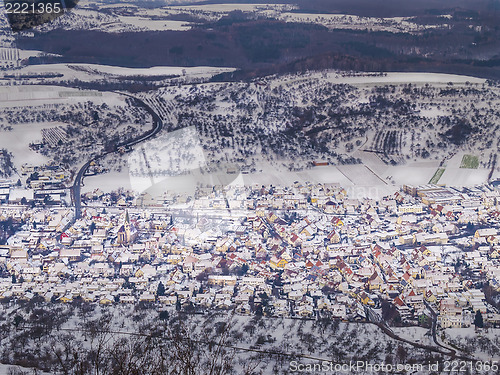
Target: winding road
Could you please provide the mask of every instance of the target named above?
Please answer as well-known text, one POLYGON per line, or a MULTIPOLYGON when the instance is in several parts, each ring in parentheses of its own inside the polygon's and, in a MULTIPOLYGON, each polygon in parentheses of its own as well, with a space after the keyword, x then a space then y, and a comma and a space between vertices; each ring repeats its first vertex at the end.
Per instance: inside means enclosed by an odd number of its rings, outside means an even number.
POLYGON ((84 176, 91 163, 117 151, 121 147, 131 147, 155 137, 164 127, 164 123, 158 114, 154 111, 152 107, 142 100, 129 94, 121 92, 117 92, 118 94, 128 96, 137 102, 141 106, 145 108, 148 113, 153 117, 153 126, 151 130, 133 139, 117 144, 112 151, 106 151, 94 157, 83 165, 78 172, 71 188, 71 197, 73 205, 75 208, 75 213, 74 218, 70 225, 74 224, 75 221, 81 217, 81 187, 84 176))
POLYGON ((457 351, 451 348, 444 346, 438 342, 436 336, 436 332, 437 316, 434 316, 434 310, 430 309, 433 316, 432 334, 433 340, 436 346, 432 346, 417 342, 412 341, 402 337, 393 332, 381 318, 378 314, 376 314, 370 307, 366 307, 367 318, 370 323, 374 324, 380 328, 385 334, 393 339, 412 345, 414 347, 422 349, 454 358, 469 361, 473 361, 476 359, 471 357, 457 353, 457 351))

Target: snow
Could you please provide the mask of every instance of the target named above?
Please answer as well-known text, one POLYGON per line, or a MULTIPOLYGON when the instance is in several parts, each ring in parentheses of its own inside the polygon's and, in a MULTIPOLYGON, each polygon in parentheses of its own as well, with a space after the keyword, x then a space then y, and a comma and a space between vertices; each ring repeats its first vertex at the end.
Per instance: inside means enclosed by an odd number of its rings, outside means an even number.
POLYGON ((250 12, 265 8, 275 8, 277 5, 265 4, 210 4, 206 5, 200 5, 178 6, 173 6, 168 9, 178 9, 196 11, 210 12, 223 13, 227 13, 238 10, 245 12, 250 12))
MULTIPOLYGON (((24 367, 20 366, 7 365, 3 364, 0 363, 0 375, 8 375, 10 369, 18 369, 22 371, 28 371, 28 373, 31 373, 32 370, 29 368, 24 367)), ((49 375, 51 374, 43 371, 38 371, 37 374, 42 375, 49 375)))
POLYGON ((492 175, 492 180, 499 179, 500 179, 500 170, 496 169, 492 175))
POLYGON ((450 114, 448 111, 440 110, 436 108, 431 108, 433 109, 420 109, 420 110, 419 114, 424 117, 433 118, 435 118, 439 116, 446 116, 450 114))
POLYGON ((475 350, 474 355, 481 360, 486 361, 500 361, 500 347, 498 347, 498 339, 500 336, 500 329, 496 328, 491 328, 487 332, 483 329, 476 333, 474 326, 466 328, 449 328, 445 330, 446 337, 445 342, 450 339, 458 343, 459 348, 467 342, 472 342, 473 347, 475 350), (474 341, 477 344, 476 340, 482 340, 484 339, 488 340, 490 345, 493 347, 496 353, 492 356, 485 352, 484 348, 481 348, 482 345, 474 345, 474 341))
POLYGON ((192 23, 182 21, 164 20, 153 20, 142 17, 124 16, 120 16, 119 18, 123 23, 135 26, 149 30, 154 31, 164 31, 168 30, 181 31, 185 31, 191 29, 192 23))
POLYGON ((420 327, 392 327, 391 330, 397 335, 402 338, 413 342, 417 342, 424 345, 435 346, 429 329, 424 328, 420 327))
MULTIPOLYGON (((151 190, 160 194, 162 189, 177 191, 184 189, 191 192, 197 185, 226 185, 238 179, 238 184, 269 184, 291 186, 295 181, 337 183, 348 189, 356 196, 379 197, 397 191, 402 184, 420 185, 428 183, 438 168, 443 157, 436 155, 434 160, 395 166, 386 165, 375 153, 361 151, 375 135, 373 130, 360 140, 365 143, 351 156, 362 159, 363 164, 316 167, 297 171, 288 171, 279 164, 290 163, 285 161, 257 161, 256 173, 239 175, 226 173, 227 168, 223 166, 216 172, 207 173, 199 168, 205 168, 208 161, 219 163, 230 157, 226 150, 215 156, 220 159, 210 160, 201 145, 209 145, 209 140, 201 139, 194 129, 184 130, 177 134, 164 132, 157 139, 136 147, 132 153, 127 154, 129 167, 122 172, 86 178, 86 191, 99 187, 107 191, 113 187, 130 187, 138 192, 155 187, 151 190)), ((392 73, 381 75, 377 73, 350 75, 337 71, 326 71, 297 75, 292 75, 270 80, 270 87, 316 80, 320 83, 344 83, 365 88, 390 84, 400 85, 404 83, 441 85, 446 86, 450 82, 459 85, 470 83, 482 84, 485 80, 465 76, 442 74, 410 73, 392 73)), ((26 67, 20 70, 20 74, 51 72, 61 72, 65 79, 91 80, 122 76, 191 75, 208 76, 233 69, 204 67, 189 68, 175 67, 156 67, 145 69, 121 68, 110 66, 87 64, 55 64, 26 67)), ((0 90, 0 107, 25 106, 27 101, 31 104, 51 104, 65 101, 78 102, 90 100, 111 105, 124 104, 124 97, 114 93, 103 93, 95 91, 83 91, 53 86, 2 86, 0 90)), ((459 168, 463 156, 461 152, 446 162, 445 171, 439 182, 448 185, 470 186, 486 182, 489 171, 485 169, 467 169, 459 168)), ((162 98, 175 103, 174 95, 189 96, 194 88, 223 97, 225 83, 196 86, 185 85, 181 89, 169 88, 162 98)), ((35 127, 25 136, 16 131, 6 135, 8 142, 19 145, 16 155, 21 153, 21 146, 40 138, 39 127, 35 127)), ((233 107, 219 99, 213 113, 223 115, 231 114, 233 107)), ((436 109, 424 109, 426 115, 433 116, 439 115, 436 109)), ((39 154, 28 153, 30 161, 39 154)), ((267 128, 258 124, 264 132, 267 128)))
MULTIPOLYGON (((62 78, 54 78, 57 80, 73 80, 92 81, 112 76, 153 76, 173 75, 186 76, 196 78, 208 78, 221 73, 234 71, 234 68, 229 68, 207 67, 203 66, 195 67, 178 67, 162 66, 147 68, 126 68, 94 64, 44 64, 42 65, 35 65, 29 66, 16 70, 14 74, 24 75, 29 74, 63 74, 62 78)), ((52 80, 49 78, 43 78, 46 80, 52 80)))
POLYGON ((59 103, 79 103, 83 101, 91 101, 98 104, 105 103, 110 106, 115 105, 124 105, 124 99, 121 95, 109 92, 104 94, 101 92, 89 90, 80 90, 46 85, 48 86, 0 86, 0 108, 4 107, 26 107, 28 102, 30 106, 36 106, 49 105, 59 103))
POLYGON ((140 192, 155 184, 159 183, 170 176, 176 176, 184 173, 188 171, 197 169, 206 165, 206 160, 195 127, 190 127, 167 133, 163 133, 158 137, 145 143, 144 145, 140 145, 129 154, 128 160, 129 168, 131 172, 131 185, 133 189, 140 192))
POLYGON ((448 186, 458 186, 469 187, 482 184, 488 181, 489 169, 476 169, 454 168, 449 168, 448 166, 439 181, 440 184, 444 184, 448 186))
MULTIPOLYGON (((380 198, 397 190, 399 188, 381 184, 375 185, 355 185, 335 166, 316 167, 312 169, 297 172, 289 171, 280 171, 269 165, 263 168, 266 172, 226 174, 224 170, 210 173, 201 173, 199 169, 184 170, 183 174, 170 176, 148 175, 145 171, 143 175, 137 173, 138 166, 143 165, 144 158, 140 149, 129 159, 130 167, 118 172, 112 172, 85 178, 81 193, 90 192, 97 188, 107 192, 123 187, 139 193, 147 190, 152 196, 160 196, 166 191, 181 193, 194 193, 196 186, 201 185, 215 186, 220 185, 225 186, 229 185, 250 186, 257 184, 263 185, 292 186, 295 181, 304 182, 340 183, 348 191, 351 196, 359 198, 365 197, 380 198)), ((150 149, 145 146, 145 150, 150 149)))
MULTIPOLYGON (((466 82, 478 84, 486 83, 485 79, 469 76, 450 74, 437 73, 403 72, 392 72, 381 75, 375 72, 371 72, 353 75, 342 75, 342 73, 337 71, 329 71, 327 72, 317 72, 310 75, 311 79, 321 79, 326 76, 326 81, 337 84, 348 84, 356 86, 397 85, 410 83, 415 84, 429 84, 438 85, 436 84, 446 85, 450 82, 457 84, 465 84, 466 82)), ((272 83, 272 87, 276 87, 282 84, 305 79, 303 75, 299 76, 294 76, 286 77, 282 80, 277 80, 272 83)))
POLYGON ((53 123, 44 124, 17 124, 13 126, 13 130, 9 131, 2 131, 0 146, 6 148, 14 155, 13 162, 17 170, 19 171, 22 165, 26 163, 36 165, 49 161, 50 159, 28 148, 31 142, 40 141, 42 138, 41 129, 50 128, 61 124, 53 123))
POLYGON ((489 170, 482 168, 474 169, 460 168, 463 156, 468 153, 464 152, 456 154, 446 162, 446 169, 439 181, 440 184, 445 184, 449 186, 473 186, 488 182, 489 170))
POLYGON ((354 15, 340 14, 322 14, 300 13, 292 13, 284 12, 279 15, 279 19, 288 22, 293 22, 312 23, 322 25, 331 29, 355 29, 360 30, 371 29, 375 31, 400 32, 416 32, 438 27, 435 25, 422 25, 411 22, 409 18, 402 17, 386 18, 362 17, 354 15))
POLYGON ((88 192, 92 192, 98 188, 104 192, 109 192, 118 190, 121 188, 127 190, 131 190, 129 174, 128 170, 124 170, 120 172, 115 171, 106 173, 101 175, 93 176, 89 176, 84 178, 84 182, 81 188, 81 193, 84 194, 88 192))
POLYGON ((435 162, 431 162, 426 166, 399 166, 389 167, 387 173, 391 175, 394 182, 397 185, 409 184, 410 185, 420 185, 429 183, 436 171, 437 167, 434 166, 435 162))
POLYGON ((187 75, 203 75, 201 74, 213 75, 237 70, 233 68, 225 68, 201 66, 193 67, 181 67, 163 66, 147 68, 129 68, 91 64, 71 64, 75 66, 87 67, 98 73, 104 73, 118 75, 146 75, 150 76, 163 75, 181 75, 185 73, 187 75))
POLYGON ((382 185, 386 184, 382 179, 375 174, 366 166, 362 164, 356 164, 358 165, 353 165, 337 166, 338 170, 348 178, 354 185, 369 186, 375 186, 382 185))

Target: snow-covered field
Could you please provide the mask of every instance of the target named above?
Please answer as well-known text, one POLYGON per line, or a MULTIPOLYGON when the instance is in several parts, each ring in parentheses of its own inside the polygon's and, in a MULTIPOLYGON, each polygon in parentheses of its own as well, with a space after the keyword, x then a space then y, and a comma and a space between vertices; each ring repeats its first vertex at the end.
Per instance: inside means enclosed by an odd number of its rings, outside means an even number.
POLYGON ((472 169, 450 168, 446 168, 446 169, 439 181, 439 184, 444 184, 448 186, 472 186, 481 184, 487 182, 489 173, 489 170, 485 169, 472 169))
POLYGON ((417 342, 424 345, 435 346, 429 329, 427 329, 420 327, 392 327, 391 329, 394 333, 400 337, 408 340, 413 342, 417 342))
POLYGON ((0 147, 4 148, 13 153, 13 161, 18 170, 25 162, 34 166, 40 166, 51 160, 58 162, 71 163, 86 162, 89 155, 100 151, 109 134, 114 132, 117 137, 127 137, 136 128, 151 127, 147 114, 140 108, 131 107, 128 97, 115 92, 103 92, 88 90, 80 90, 64 87, 35 85, 27 86, 0 86, 0 122, 1 130, 0 147), (58 127, 69 129, 59 140, 59 144, 45 142, 41 130, 58 127), (31 151, 29 147, 30 143, 45 144, 37 152, 31 151), (97 116, 105 126, 95 121, 97 116))
POLYGON ((479 84, 486 83, 485 79, 470 76, 438 73, 404 72, 392 72, 381 74, 375 72, 371 73, 370 72, 350 75, 337 71, 329 71, 325 72, 316 72, 305 75, 286 76, 271 83, 272 88, 284 83, 292 83, 295 81, 303 80, 306 76, 312 79, 323 79, 332 83, 356 85, 367 85, 371 86, 382 85, 397 85, 407 83, 418 84, 446 85, 450 82, 456 84, 474 83, 479 84))
POLYGON ((130 153, 128 157, 128 163, 131 176, 131 185, 134 190, 141 192, 152 186, 170 177, 183 174, 191 170, 195 170, 205 166, 206 162, 203 149, 200 144, 196 129, 192 128, 186 128, 168 133, 164 133, 158 137, 139 146, 130 153))
POLYGON ((293 172, 291 171, 281 171, 268 164, 264 164, 261 172, 244 174, 243 179, 246 185, 261 184, 267 185, 274 184, 281 186, 291 186, 295 181, 306 182, 318 182, 331 183, 338 182, 343 185, 351 186, 353 184, 334 166, 319 167, 302 171, 293 172))
POLYGON ((85 177, 81 190, 82 194, 89 192, 93 192, 94 190, 99 189, 105 192, 117 191, 121 188, 127 190, 132 190, 130 184, 130 178, 128 170, 124 170, 120 172, 115 171, 109 172, 102 175, 92 176, 85 177))
POLYGON ((249 12, 266 9, 288 9, 292 6, 283 5, 267 4, 264 3, 260 4, 213 4, 199 5, 177 6, 169 7, 169 9, 187 10, 194 11, 204 12, 225 13, 229 13, 235 11, 249 12))
POLYGON ((87 101, 91 101, 97 104, 118 105, 123 105, 124 99, 121 95, 110 92, 105 94, 101 92, 89 90, 80 90, 56 86, 0 86, 0 108, 11 107, 35 107, 47 105, 51 105, 61 103, 79 103, 87 101))
POLYGON ((445 342, 452 342, 459 347, 467 349, 478 358, 484 361, 500 361, 500 329, 489 329, 488 332, 482 330, 478 333, 475 332, 475 328, 472 326, 468 328, 449 328, 445 330, 445 342))
POLYGON ((24 163, 35 165, 41 165, 50 160, 50 159, 28 148, 30 143, 40 141, 42 137, 41 129, 51 128, 59 124, 49 123, 47 124, 16 124, 11 131, 5 131, 1 133, 0 143, 0 147, 5 148, 13 154, 13 162, 18 172, 24 163))
POLYGON ((192 25, 191 23, 182 21, 164 20, 153 20, 142 17, 126 16, 120 16, 119 18, 123 23, 139 27, 143 29, 155 31, 164 31, 168 30, 181 31, 185 31, 191 29, 192 25))
POLYGON ((308 182, 327 183, 340 183, 352 197, 361 198, 367 197, 375 199, 379 199, 398 190, 399 186, 381 184, 354 184, 335 166, 317 167, 302 171, 280 171, 269 165, 263 172, 229 174, 222 171, 201 174, 199 169, 194 169, 183 175, 167 177, 149 177, 146 172, 143 176, 131 175, 129 168, 125 168, 120 172, 115 171, 85 178, 81 193, 90 192, 98 188, 106 193, 121 188, 139 193, 146 191, 154 196, 161 196, 166 192, 193 194, 197 186, 224 186, 228 185, 251 186, 256 184, 261 185, 291 186, 297 181, 304 183, 308 182))
MULTIPOLYGON (((429 183, 439 166, 443 156, 437 155, 433 158, 412 160, 400 165, 390 165, 383 161, 376 153, 363 151, 363 147, 368 147, 369 140, 377 134, 370 130, 362 140, 362 146, 352 155, 362 161, 362 165, 332 165, 320 167, 306 168, 299 171, 290 171, 282 166, 287 160, 276 160, 271 162, 257 155, 257 164, 251 173, 248 169, 236 179, 237 175, 228 179, 224 175, 223 181, 248 185, 257 184, 291 186, 295 181, 310 182, 339 183, 357 197, 368 196, 378 198, 392 193, 404 184, 420 185, 429 183)), ((201 159, 191 157, 179 157, 184 151, 198 149, 192 145, 185 146, 183 141, 176 142, 167 147, 157 147, 167 139, 173 140, 172 135, 165 134, 154 140, 150 141, 142 147, 138 147, 129 157, 129 168, 121 174, 123 182, 130 173, 131 184, 126 184, 139 192, 156 185, 151 191, 161 195, 163 189, 177 191, 184 188, 191 192, 197 184, 221 184, 220 173, 213 173, 200 174, 199 168, 208 162, 206 152, 201 159), (183 177, 173 177, 172 171, 178 171, 174 174, 184 173, 183 177), (186 164, 187 159, 196 161, 196 165, 186 164)), ((466 88, 472 85, 482 85, 485 80, 467 76, 440 74, 411 73, 367 74, 350 76, 338 71, 321 72, 286 76, 269 80, 270 88, 294 87, 309 82, 340 84, 348 84, 359 88, 363 92, 388 85, 400 85, 409 83, 422 86, 429 83, 432 87, 447 88, 452 83, 455 88, 466 88)), ((444 163, 446 170, 439 183, 461 186, 473 186, 487 181, 488 169, 459 169, 464 151, 444 163)), ((88 71, 104 74, 130 74, 134 72, 143 74, 162 73, 170 72, 161 68, 146 70, 93 66, 88 71)), ((187 85, 178 90, 171 89, 161 94, 165 100, 175 102, 176 94, 183 98, 190 97, 197 88, 187 85)), ((229 102, 217 99, 212 110, 215 116, 234 115, 234 106, 229 102)), ((200 86, 203 94, 216 96, 218 92, 226 93, 231 89, 231 85, 217 83, 200 86)), ((93 186, 100 187, 92 181, 102 179, 104 187, 116 186, 117 179, 104 175, 90 178, 93 186)), ((446 110, 433 107, 426 110, 424 117, 435 118, 444 114, 446 110)), ((183 138, 187 140, 200 139, 209 145, 209 141, 196 132, 183 138)), ((217 156, 221 162, 230 155, 229 151, 221 150, 217 156)), ((403 152, 409 152, 408 144, 403 152)), ((252 94, 256 101, 258 95, 252 94)), ((404 142, 410 142, 409 138, 404 142)))
MULTIPOLYGON (((345 14, 334 14, 300 13, 296 12, 297 6, 290 4, 190 4, 195 1, 164 1, 164 7, 150 9, 132 4, 108 4, 101 2, 91 1, 84 4, 80 3, 78 7, 56 20, 51 25, 45 25, 39 28, 44 31, 52 30, 57 28, 74 29, 93 29, 108 32, 121 32, 151 30, 189 30, 194 23, 179 21, 170 21, 169 17, 177 15, 189 15, 195 19, 212 22, 219 20, 232 12, 237 11, 263 18, 276 19, 286 22, 318 24, 331 29, 365 30, 403 33, 418 33, 426 30, 438 28, 445 29, 451 27, 446 23, 440 24, 423 24, 413 21, 411 17, 399 17, 385 18, 367 17, 345 14)), ((452 16, 442 15, 443 19, 452 16)))
POLYGON ((124 76, 129 75, 133 76, 136 75, 152 76, 165 75, 213 75, 236 70, 233 68, 209 67, 197 66, 199 67, 174 67, 170 66, 146 68, 130 68, 111 66, 91 64, 72 64, 72 66, 78 66, 88 68, 92 73, 99 74, 107 74, 124 76))
MULTIPOLYGON (((362 17, 354 15, 338 14, 322 14, 300 13, 292 13, 284 12, 279 15, 279 19, 288 22, 293 22, 310 23, 322 25, 331 29, 348 29, 363 30, 370 29, 374 31, 397 32, 418 32, 438 27, 435 25, 424 25, 411 22, 411 17, 378 18, 372 17, 362 17)), ((449 26, 445 24, 441 28, 446 28, 449 26)))
MULTIPOLYGON (((437 153, 426 159, 408 158, 414 135, 405 135, 402 153, 408 157, 406 164, 390 165, 375 153, 364 151, 378 132, 375 128, 368 130, 364 136, 357 138, 357 148, 351 155, 363 164, 330 165, 325 167, 303 167, 314 160, 314 156, 291 170, 282 167, 292 161, 275 157, 269 160, 259 154, 264 145, 254 145, 251 153, 254 164, 250 167, 241 167, 243 175, 227 175, 224 165, 230 163, 233 151, 229 146, 231 138, 210 130, 216 124, 208 123, 195 129, 193 134, 175 137, 174 133, 164 133, 157 139, 136 147, 132 153, 127 155, 129 162, 122 172, 86 178, 84 192, 98 187, 113 190, 121 185, 141 192, 155 185, 154 191, 161 195, 161 189, 192 187, 198 184, 216 184, 233 183, 238 178, 239 183, 250 185, 257 183, 290 186, 296 181, 339 183, 357 196, 381 197, 397 190, 403 184, 421 185, 429 182, 446 155, 437 153), (218 171, 200 171, 206 164, 222 163, 218 171), (219 146, 209 144, 226 137, 224 147, 215 153, 219 146), (186 154, 197 150, 201 158, 186 154), (210 129, 205 135, 200 133, 200 129, 210 129), (183 142, 197 139, 196 144, 183 142), (213 150, 207 155, 207 145, 213 150), (173 177, 180 174, 184 177, 173 177)), ((200 121, 209 112, 208 119, 221 116, 227 117, 229 131, 233 132, 232 137, 245 137, 247 132, 234 121, 234 116, 246 115, 228 97, 232 92, 242 96, 239 102, 254 105, 257 111, 251 120, 255 131, 279 132, 287 125, 280 122, 287 117, 283 112, 262 122, 265 90, 255 84, 247 85, 229 83, 211 83, 200 85, 185 85, 180 88, 171 87, 151 96, 161 106, 165 101, 173 103, 175 110, 198 111, 192 122, 200 121), (189 100, 214 97, 214 104, 189 107, 189 100), (188 103, 182 108, 177 102, 188 103)), ((418 73, 390 73, 382 75, 377 73, 347 74, 336 70, 270 78, 266 90, 287 89, 292 98, 284 97, 292 103, 304 102, 296 87, 312 87, 307 95, 311 96, 315 87, 327 87, 331 90, 341 90, 331 85, 348 84, 357 95, 346 96, 346 106, 357 107, 357 100, 366 102, 372 90, 389 85, 399 86, 409 83, 422 87, 427 84, 439 90, 460 89, 467 90, 479 88, 486 80, 467 76, 418 73)), ((18 74, 62 73, 65 79, 76 79, 85 81, 132 76, 166 76, 170 75, 207 77, 234 69, 205 67, 184 68, 180 67, 157 67, 146 69, 121 68, 101 65, 83 64, 55 64, 24 67, 18 74)), ((0 107, 47 106, 60 103, 79 103, 91 101, 97 104, 124 105, 124 95, 80 90, 55 86, 0 86, 0 107)), ((463 155, 474 151, 460 151, 452 158, 444 161, 444 173, 439 182, 446 185, 470 186, 486 182, 489 170, 484 168, 474 169, 459 168, 463 155)), ((4 135, 5 144, 16 144, 14 152, 16 165, 34 161, 39 155, 25 150, 26 158, 20 157, 26 145, 40 138, 40 126, 33 126, 24 135, 21 126, 4 135)), ((424 118, 435 119, 447 112, 446 107, 424 106, 424 118)), ((193 125, 188 120, 178 126, 193 125)), ((248 148, 255 141, 245 141, 248 148)), ((479 158, 483 160, 488 156, 481 154, 479 158)), ((285 111, 280 106, 275 111, 285 111)))
POLYGON ((446 162, 445 171, 439 181, 440 184, 444 184, 450 186, 473 186, 487 182, 490 169, 480 168, 476 169, 460 168, 463 156, 468 153, 464 152, 455 154, 451 159, 446 162))
MULTIPOLYGON (((109 330, 114 333, 98 337, 105 338, 104 348, 111 348, 121 339, 135 339, 130 335, 139 332, 146 335, 152 332, 159 333, 161 338, 161 331, 166 330, 166 338, 170 335, 169 330, 183 329, 185 333, 182 337, 201 341, 222 340, 223 345, 228 345, 226 354, 235 374, 244 373, 243 368, 250 363, 255 365, 255 374, 290 374, 290 362, 294 360, 304 363, 319 363, 324 360, 342 364, 362 359, 373 364, 380 363, 391 364, 416 362, 426 360, 428 353, 407 343, 392 339, 375 325, 360 323, 347 323, 329 319, 319 320, 308 320, 284 318, 271 318, 234 315, 230 312, 214 312, 193 315, 185 314, 178 316, 174 308, 160 308, 168 313, 168 320, 160 321, 158 307, 136 308, 132 306, 119 305, 106 307, 96 306, 94 310, 81 315, 79 309, 66 305, 47 305, 42 308, 59 308, 58 316, 64 316, 60 330, 52 329, 51 336, 35 342, 27 341, 21 346, 15 338, 25 330, 11 330, 3 348, 4 356, 12 361, 15 352, 18 359, 23 357, 19 350, 25 353, 35 347, 46 349, 48 356, 39 364, 45 368, 58 366, 53 359, 54 350, 65 335, 72 349, 81 351, 93 349, 99 342, 88 337, 93 334, 80 331, 84 327, 92 327, 109 330), (286 356, 277 356, 269 353, 284 353, 286 356), (227 331, 220 331, 222 327, 227 327, 227 331)), ((394 331, 413 342, 427 344, 428 339, 423 328, 403 328, 394 331)), ((30 315, 21 308, 9 307, 9 311, 3 310, 8 319, 13 319, 13 314, 20 314, 30 323, 30 315)), ((209 356, 214 354, 204 344, 190 348, 190 353, 196 358, 198 349, 206 350, 209 356)), ((361 371, 360 374, 374 374, 370 371, 361 371)), ((425 372, 412 372, 416 374, 425 374, 425 372)), ((170 350, 177 350, 175 344, 170 350)), ((168 345, 169 339, 164 342, 168 345)))
MULTIPOLYGON (((216 4, 190 5, 182 4, 153 9, 146 9, 136 8, 135 11, 143 20, 131 23, 119 17, 121 22, 145 29, 155 29, 158 24, 157 18, 166 17, 170 15, 188 14, 201 20, 210 21, 216 21, 232 12, 237 11, 260 17, 275 19, 287 22, 316 24, 324 26, 330 29, 367 30, 401 33, 415 33, 437 28, 446 29, 450 27, 445 22, 441 25, 431 24, 422 24, 414 22, 411 17, 399 17, 385 18, 367 17, 345 14, 332 14, 304 13, 292 12, 298 8, 294 5, 268 4, 216 4)), ((112 10, 118 14, 124 10, 129 10, 133 7, 102 5, 98 5, 102 9, 112 10)), ((175 25, 171 26, 167 25, 167 29, 175 29, 175 25)), ((188 27, 192 26, 186 23, 180 27, 188 27)), ((115 26, 122 28, 119 24, 115 26)))
MULTIPOLYGON (((431 163, 427 166, 414 166, 410 165, 406 166, 397 166, 389 167, 386 173, 392 177, 394 184, 399 185, 407 184, 416 186, 428 183, 431 179, 436 171, 436 168, 432 165, 436 163, 431 163)), ((457 180, 457 185, 464 181, 457 180)))
POLYGON ((30 65, 17 70, 12 74, 19 75, 31 75, 62 74, 64 77, 48 78, 42 78, 46 81, 71 80, 80 80, 85 82, 94 81, 98 79, 129 76, 148 76, 153 77, 175 75, 193 78, 208 78, 221 73, 234 71, 234 68, 202 67, 163 67, 141 68, 129 68, 92 64, 44 64, 40 65, 30 65))
MULTIPOLYGON (((27 374, 32 374, 32 369, 24 367, 18 366, 9 365, 1 364, 0 362, 0 375, 9 375, 13 373, 11 371, 21 370, 19 371, 27 372, 27 374)), ((49 375, 51 374, 43 371, 39 371, 35 374, 40 375, 49 375)))

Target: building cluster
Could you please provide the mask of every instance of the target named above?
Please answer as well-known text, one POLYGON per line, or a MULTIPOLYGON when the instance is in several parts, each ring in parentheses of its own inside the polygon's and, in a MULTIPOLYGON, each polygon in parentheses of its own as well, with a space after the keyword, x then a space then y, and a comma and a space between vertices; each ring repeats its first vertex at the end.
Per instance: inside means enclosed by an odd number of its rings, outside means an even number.
POLYGON ((0 249, 0 298, 39 299, 69 303, 76 300, 105 304, 149 302, 185 310, 219 309, 234 310, 238 313, 307 318, 330 317, 348 320, 377 319, 392 314, 394 319, 410 324, 422 324, 437 315, 441 327, 466 327, 471 325, 478 310, 482 312, 486 324, 500 324, 498 311, 491 303, 492 294, 500 293, 500 247, 499 242, 500 192, 490 185, 464 189, 428 185, 416 187, 405 186, 393 195, 380 200, 351 198, 338 184, 296 184, 290 187, 260 186, 199 189, 193 197, 166 196, 161 205, 145 196, 131 197, 123 193, 104 194, 98 191, 87 195, 81 218, 72 223, 73 210, 62 206, 36 207, 10 205, 0 208, 0 221, 19 223, 19 228, 0 249))
POLYGON ((36 166, 25 164, 20 168, 22 180, 4 179, 0 180, 0 203, 5 204, 43 205, 52 204, 59 205, 65 203, 69 198, 69 187, 71 184, 71 174, 56 163, 51 163, 44 165, 36 166))

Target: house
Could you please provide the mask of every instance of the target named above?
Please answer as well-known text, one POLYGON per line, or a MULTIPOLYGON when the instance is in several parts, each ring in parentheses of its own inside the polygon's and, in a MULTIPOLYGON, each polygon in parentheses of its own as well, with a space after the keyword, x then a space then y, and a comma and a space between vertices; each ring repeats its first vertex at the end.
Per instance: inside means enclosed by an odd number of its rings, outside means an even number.
POLYGON ((248 315, 251 313, 251 309, 249 304, 247 303, 242 303, 244 304, 240 304, 235 308, 236 313, 244 315, 248 315))
POLYGON ((380 290, 381 286, 384 282, 382 278, 379 276, 377 272, 374 272, 368 279, 367 283, 369 287, 370 290, 380 290))
POLYGON ((119 302, 123 304, 134 304, 136 303, 136 299, 134 296, 130 295, 121 295, 119 299, 119 302))
POLYGON ((159 302, 165 305, 170 306, 174 306, 177 302, 177 297, 175 296, 159 296, 158 299, 159 302))
POLYGON ((74 297, 70 294, 67 294, 59 298, 59 301, 63 303, 68 303, 72 302, 73 298, 74 297))
POLYGON ((317 308, 320 310, 330 310, 332 305, 330 301, 325 297, 321 297, 317 302, 317 308))
POLYGON ((140 295, 139 300, 139 301, 144 302, 155 302, 156 298, 154 294, 146 292, 144 292, 140 295))
POLYGON ((345 304, 343 304, 335 303, 330 306, 329 311, 330 311, 333 318, 343 319, 343 320, 347 319, 347 309, 345 304))
POLYGON ((80 261, 81 259, 81 250, 77 248, 64 248, 59 250, 59 258, 63 259, 65 258, 69 260, 70 261, 80 261))
POLYGON ((448 299, 441 300, 440 305, 440 313, 438 317, 438 321, 442 328, 462 328, 462 308, 456 305, 456 302, 452 299, 448 299))
POLYGON ((146 264, 138 270, 136 271, 135 276, 135 277, 139 278, 143 278, 148 279, 155 277, 157 273, 156 268, 150 265, 150 264, 146 264))
POLYGON ((296 313, 298 316, 306 318, 311 317, 314 315, 314 310, 312 305, 302 305, 296 309, 296 313))
POLYGON ((477 229, 474 235, 475 238, 486 238, 492 236, 497 236, 497 229, 495 228, 486 228, 482 229, 477 229))
POLYGON ((249 277, 245 276, 247 277, 243 277, 241 281, 241 284, 247 286, 260 286, 265 285, 265 278, 261 277, 249 277))
POLYGON ((99 300, 99 304, 104 305, 110 305, 114 302, 114 298, 110 295, 106 295, 99 300))
POLYGON ((269 264, 269 265, 273 270, 280 269, 284 269, 288 262, 284 259, 283 258, 279 259, 275 256, 273 256, 270 261, 269 264))
POLYGON ((28 254, 27 250, 23 249, 18 249, 12 248, 10 254, 10 258, 14 260, 27 260, 28 258, 28 254))
POLYGON ((358 294, 358 296, 359 300, 365 305, 374 306, 375 304, 374 302, 368 294, 364 292, 362 292, 358 294))
POLYGON ((208 275, 208 284, 211 285, 226 286, 228 285, 232 286, 236 285, 237 278, 234 276, 213 275, 212 275, 208 275))
POLYGON ((331 243, 335 244, 340 242, 340 238, 339 234, 336 230, 332 230, 327 236, 327 238, 331 243))
POLYGON ((393 300, 393 302, 397 309, 401 317, 404 318, 409 317, 411 314, 410 310, 406 304, 401 297, 400 295, 393 300))

